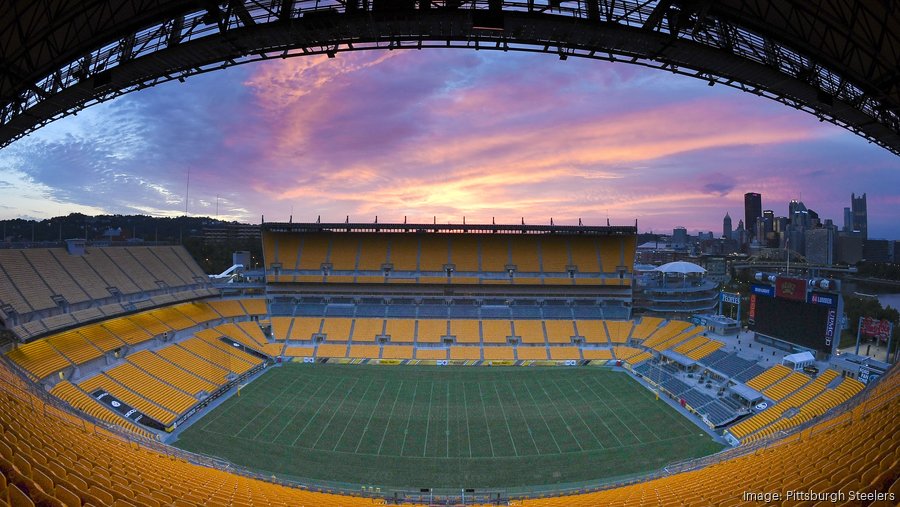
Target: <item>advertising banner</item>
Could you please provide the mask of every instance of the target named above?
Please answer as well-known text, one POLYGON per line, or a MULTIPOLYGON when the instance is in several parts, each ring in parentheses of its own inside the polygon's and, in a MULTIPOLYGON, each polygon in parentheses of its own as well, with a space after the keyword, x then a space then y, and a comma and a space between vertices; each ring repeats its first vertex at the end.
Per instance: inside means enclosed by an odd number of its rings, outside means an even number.
POLYGON ((876 337, 882 340, 886 340, 890 336, 891 330, 891 322, 887 320, 878 320, 870 317, 866 317, 862 319, 860 326, 860 333, 867 336, 876 337))
POLYGON ((776 279, 775 288, 775 295, 780 298, 801 301, 806 301, 806 295, 807 281, 804 279, 780 277, 776 279))
POLYGON ((826 326, 825 341, 826 346, 831 346, 835 333, 837 316, 837 312, 835 308, 829 308, 828 314, 826 322, 826 326))
POLYGON ((736 294, 721 292, 721 301, 725 303, 740 304, 740 294, 736 294))
POLYGON ((165 430, 166 428, 162 423, 146 415, 115 397, 108 392, 102 389, 98 389, 90 394, 100 402, 125 418, 129 420, 147 427, 158 430, 165 430))
POLYGON ((837 306, 838 298, 837 294, 831 294, 816 292, 811 292, 808 298, 808 302, 812 304, 816 304, 835 307, 837 306))
POLYGON ((770 297, 774 297, 774 287, 766 285, 752 285, 751 290, 752 294, 760 295, 770 297))

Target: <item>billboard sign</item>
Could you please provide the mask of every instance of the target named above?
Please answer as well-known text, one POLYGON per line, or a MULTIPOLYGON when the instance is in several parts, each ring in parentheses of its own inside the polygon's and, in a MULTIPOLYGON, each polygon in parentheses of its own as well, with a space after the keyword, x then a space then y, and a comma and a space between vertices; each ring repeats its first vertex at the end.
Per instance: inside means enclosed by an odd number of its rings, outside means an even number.
POLYGON ((891 322, 887 320, 879 320, 869 317, 861 318, 860 329, 860 333, 867 336, 876 337, 882 340, 887 340, 891 333, 891 322))
POLYGON ((721 292, 721 300, 723 303, 740 304, 740 294, 736 294, 721 292))
POLYGON ((751 290, 752 294, 760 295, 769 297, 773 297, 775 294, 773 286, 763 285, 752 285, 751 290))
POLYGON ((809 303, 822 305, 836 307, 838 300, 838 296, 835 294, 829 294, 817 292, 812 292, 809 294, 808 301, 809 303))
POLYGON ((835 334, 835 330, 837 321, 837 312, 835 308, 830 308, 828 312, 826 323, 825 343, 826 347, 830 347, 835 334))
POLYGON ((807 301, 806 292, 807 282, 805 279, 780 277, 776 279, 775 286, 775 295, 780 298, 801 301, 807 301))
POLYGON ((748 322, 752 325, 755 321, 756 311, 757 295, 751 293, 749 303, 748 322))

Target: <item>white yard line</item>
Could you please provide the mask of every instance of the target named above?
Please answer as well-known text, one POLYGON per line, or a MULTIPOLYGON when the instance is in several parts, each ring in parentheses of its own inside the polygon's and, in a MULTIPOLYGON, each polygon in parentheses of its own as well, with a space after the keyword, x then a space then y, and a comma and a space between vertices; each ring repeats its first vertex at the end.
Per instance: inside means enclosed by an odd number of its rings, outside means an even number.
POLYGON ((413 395, 411 401, 411 405, 409 413, 407 419, 406 428, 404 429, 403 440, 399 454, 402 458, 406 442, 411 417, 413 410, 413 404, 414 404, 418 386, 418 380, 416 382, 413 395))
MULTIPOLYGON (((602 448, 606 448, 594 432, 590 425, 583 418, 578 410, 575 410, 576 415, 582 423, 589 431, 595 440, 602 448)), ((565 393, 555 380, 550 379, 554 385, 566 399, 566 401, 569 401, 565 393)))
POLYGON ((496 457, 494 450, 490 429, 489 421, 486 412, 486 407, 484 403, 484 398, 480 382, 478 385, 480 402, 482 406, 485 419, 487 434, 489 439, 489 443, 491 448, 491 453, 492 457, 496 457))
POLYGON ((373 408, 361 434, 360 439, 355 449, 357 452, 360 445, 363 440, 365 435, 368 431, 369 425, 373 416, 377 411, 379 403, 382 398, 387 386, 390 381, 385 381, 385 385, 383 387, 378 399, 375 404, 373 408))
MULTIPOLYGON (((401 379, 395 399, 392 405, 388 420, 384 430, 377 450, 375 455, 380 455, 381 450, 388 430, 390 426, 390 423, 394 415, 396 405, 403 387, 403 382, 401 379)), ((357 446, 357 450, 359 449, 359 445, 361 445, 362 439, 361 437, 360 442, 357 446)))
POLYGON ((541 409, 526 383, 522 382, 523 385, 528 393, 534 404, 535 409, 538 411, 539 415, 558 450, 558 454, 562 454, 561 448, 556 440, 554 435, 542 413, 541 409))
POLYGON ((536 451, 538 455, 541 455, 540 451, 538 447, 534 438, 532 430, 528 422, 528 419, 525 415, 521 405, 518 400, 516 393, 509 380, 506 381, 525 424, 529 435, 530 436, 536 451))
POLYGON ((317 410, 313 415, 306 423, 302 429, 298 432, 295 438, 290 445, 293 447, 299 439, 302 434, 311 423, 318 415, 323 407, 327 404, 331 397, 340 385, 343 383, 344 379, 342 378, 334 387, 332 391, 329 395, 320 405, 317 410))
MULTIPOLYGON (((346 431, 349 426, 353 420, 357 411, 362 403, 357 403, 352 413, 349 418, 348 418, 344 428, 331 451, 336 450, 346 431)), ((362 397, 360 401, 365 399, 367 393, 372 384, 370 381, 367 385, 362 397)), ((374 412, 377 407, 377 400, 376 405, 371 412, 374 412)), ((386 384, 382 389, 381 394, 383 394, 386 384)), ((380 400, 381 396, 377 399, 380 400)))
POLYGON ((428 442, 428 435, 430 427, 430 420, 431 406, 433 398, 434 388, 434 382, 431 382, 431 387, 429 396, 428 407, 426 417, 426 431, 424 440, 423 453, 423 457, 427 456, 426 455, 427 448, 428 442))
POLYGON ((538 382, 542 390, 557 413, 560 419, 564 424, 566 429, 570 434, 578 446, 579 450, 583 451, 584 449, 579 440, 574 434, 570 427, 569 422, 565 419, 556 403, 546 390, 543 383, 538 382))
MULTIPOLYGON (((328 422, 324 425, 312 447, 314 450, 321 438, 331 425, 332 422, 339 411, 359 382, 359 377, 356 381, 350 388, 346 393, 344 397, 335 409, 333 413, 328 422)), ((372 383, 367 384, 367 389, 370 384, 372 383)))
POLYGON ((500 398, 499 391, 497 387, 496 382, 492 382, 496 394, 498 399, 498 403, 500 406, 503 416, 509 435, 516 457, 519 457, 514 439, 513 434, 509 425, 509 421, 506 414, 502 401, 500 398))
POLYGON ((567 379, 566 380, 579 395, 592 412, 601 422, 606 429, 608 433, 612 435, 618 443, 620 447, 626 447, 613 430, 609 426, 606 422, 605 418, 595 410, 589 399, 583 395, 571 381, 567 379))

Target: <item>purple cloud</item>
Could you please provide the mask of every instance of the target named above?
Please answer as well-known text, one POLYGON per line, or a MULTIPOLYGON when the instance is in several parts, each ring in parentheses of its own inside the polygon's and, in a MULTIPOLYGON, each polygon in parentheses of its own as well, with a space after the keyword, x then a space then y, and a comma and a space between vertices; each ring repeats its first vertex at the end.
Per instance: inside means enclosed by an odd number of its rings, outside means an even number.
POLYGON ((344 53, 334 59, 307 57, 251 65, 210 74, 132 94, 64 120, 0 152, 0 172, 24 172, 56 201, 122 212, 142 211, 172 214, 183 212, 188 171, 191 182, 189 210, 193 213, 213 214, 217 195, 225 215, 246 220, 286 219, 293 209, 295 220, 359 218, 442 220, 520 220, 544 221, 604 223, 608 215, 616 224, 640 220, 642 229, 666 230, 681 224, 692 230, 718 230, 726 209, 735 218, 743 216, 742 196, 745 191, 761 191, 765 207, 779 211, 801 192, 807 206, 838 220, 851 192, 869 192, 870 230, 876 235, 900 237, 900 226, 891 218, 900 194, 900 164, 898 158, 838 128, 771 101, 723 87, 710 88, 700 81, 627 65, 571 59, 565 62, 539 55, 452 51, 344 53))

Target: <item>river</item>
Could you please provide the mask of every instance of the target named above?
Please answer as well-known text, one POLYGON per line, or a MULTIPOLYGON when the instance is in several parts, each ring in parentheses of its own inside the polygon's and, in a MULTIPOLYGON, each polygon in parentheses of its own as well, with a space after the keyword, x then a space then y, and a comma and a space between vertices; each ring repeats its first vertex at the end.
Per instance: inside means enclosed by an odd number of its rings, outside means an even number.
POLYGON ((883 307, 891 306, 896 309, 900 309, 900 295, 896 287, 873 283, 850 281, 844 281, 842 285, 842 292, 845 297, 850 296, 857 292, 864 294, 868 294, 875 295, 883 307))

